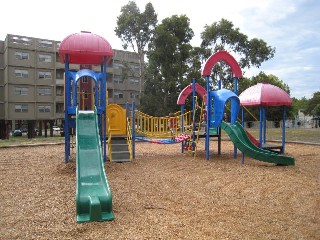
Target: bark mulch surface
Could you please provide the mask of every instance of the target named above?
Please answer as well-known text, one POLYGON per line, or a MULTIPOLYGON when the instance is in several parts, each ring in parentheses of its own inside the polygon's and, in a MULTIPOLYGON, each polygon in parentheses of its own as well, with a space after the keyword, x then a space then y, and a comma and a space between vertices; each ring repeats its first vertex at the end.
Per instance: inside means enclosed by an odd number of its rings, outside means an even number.
POLYGON ((69 164, 64 163, 64 145, 17 148, 0 148, 0 239, 8 240, 15 239, 139 239, 306 239, 320 239, 320 172, 320 146, 293 144, 286 144, 286 152, 296 159, 296 166, 277 166, 247 158, 244 165, 241 164, 241 153, 237 159, 233 159, 233 145, 228 141, 222 141, 222 154, 218 157, 216 142, 211 143, 211 161, 205 160, 205 153, 201 142, 195 161, 191 155, 180 153, 180 144, 164 145, 145 143, 136 143, 136 159, 128 163, 119 163, 109 162, 105 164, 108 179, 113 196, 114 221, 99 222, 76 224, 75 200, 76 178, 75 173, 76 165, 74 152, 69 164))

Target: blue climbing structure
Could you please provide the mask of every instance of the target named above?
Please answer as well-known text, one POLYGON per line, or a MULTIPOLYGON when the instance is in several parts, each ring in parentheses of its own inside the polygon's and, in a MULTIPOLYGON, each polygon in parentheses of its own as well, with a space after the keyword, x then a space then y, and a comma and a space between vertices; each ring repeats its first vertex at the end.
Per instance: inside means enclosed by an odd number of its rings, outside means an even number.
POLYGON ((70 156, 70 137, 71 131, 75 132, 76 124, 76 111, 80 104, 78 86, 79 88, 79 80, 85 77, 89 77, 94 83, 94 107, 97 113, 99 132, 102 145, 104 162, 106 159, 106 94, 107 64, 112 58, 114 54, 111 46, 108 41, 101 37, 90 32, 82 32, 80 33, 71 34, 62 41, 59 48, 59 54, 61 62, 65 64, 65 119, 64 123, 65 147, 65 163, 68 163, 70 156), (77 71, 70 70, 70 64, 80 64, 84 69, 77 71), (94 71, 84 67, 89 66, 95 66, 100 64, 100 72, 94 71))

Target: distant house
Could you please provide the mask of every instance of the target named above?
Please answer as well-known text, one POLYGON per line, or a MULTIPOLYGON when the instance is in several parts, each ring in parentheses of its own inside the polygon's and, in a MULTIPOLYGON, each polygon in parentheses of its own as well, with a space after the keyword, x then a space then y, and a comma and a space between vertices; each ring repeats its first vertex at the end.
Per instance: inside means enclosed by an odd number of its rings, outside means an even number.
POLYGON ((313 128, 317 127, 317 120, 315 120, 313 116, 307 115, 306 116, 303 112, 303 109, 300 109, 298 112, 298 114, 295 119, 295 127, 308 128, 313 128))

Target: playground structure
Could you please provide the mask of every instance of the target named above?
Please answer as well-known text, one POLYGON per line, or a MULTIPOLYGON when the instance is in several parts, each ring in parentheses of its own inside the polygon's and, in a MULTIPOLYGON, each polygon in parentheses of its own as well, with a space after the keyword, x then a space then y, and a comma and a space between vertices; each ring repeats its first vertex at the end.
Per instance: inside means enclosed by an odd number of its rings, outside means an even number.
POLYGON ((114 216, 112 210, 112 196, 106 176, 103 163, 106 159, 106 92, 106 70, 107 62, 113 57, 113 51, 111 46, 106 40, 99 36, 88 32, 82 32, 67 36, 60 44, 59 53, 61 60, 65 65, 65 120, 64 124, 65 140, 65 162, 68 163, 70 155, 70 133, 76 128, 76 178, 77 182, 76 197, 77 222, 113 220, 114 216), (94 83, 94 109, 89 111, 79 110, 79 101, 77 86, 79 80, 84 77, 90 77, 94 83), (69 64, 89 64, 101 66, 101 72, 94 72, 89 69, 82 69, 77 72, 69 71, 69 64))
MULTIPOLYGON (((244 155, 247 155, 257 160, 273 163, 280 165, 294 165, 294 160, 293 158, 268 151, 280 147, 266 146, 265 129, 265 109, 261 115, 261 124, 260 137, 262 132, 264 132, 264 137, 258 145, 258 141, 237 122, 238 116, 241 106, 239 97, 237 96, 239 79, 242 75, 241 69, 236 61, 230 54, 225 51, 219 51, 211 56, 207 61, 203 69, 202 74, 206 79, 206 89, 195 83, 195 80, 180 93, 177 104, 181 105, 181 110, 180 114, 175 116, 177 123, 177 134, 176 141, 172 141, 168 139, 154 139, 150 137, 169 138, 168 123, 170 120, 169 116, 157 118, 147 115, 135 110, 134 104, 132 105, 131 118, 127 115, 132 127, 132 139, 148 141, 153 143, 170 144, 182 142, 182 153, 186 141, 191 142, 190 148, 195 155, 196 147, 199 137, 205 137, 206 160, 210 160, 210 137, 218 137, 218 155, 221 151, 221 129, 225 130, 234 144, 234 158, 237 158, 237 148, 242 152, 242 164, 244 161, 244 155), (210 77, 212 69, 216 63, 222 60, 227 63, 230 67, 234 77, 233 91, 223 88, 220 79, 218 82, 218 90, 212 91, 210 87, 210 77), (202 116, 204 111, 206 112, 205 127, 205 131, 200 135, 200 130, 202 119, 198 119, 198 128, 196 132, 195 125, 196 121, 194 112, 196 108, 196 92, 203 100, 203 105, 200 107, 201 111, 200 116, 202 116), (186 99, 192 93, 192 101, 193 110, 185 113, 184 106, 186 99), (224 122, 224 118, 226 110, 226 106, 229 101, 231 103, 230 116, 230 123, 224 122), (149 140, 141 137, 136 137, 136 133, 149 137, 149 140)), ((280 149, 280 153, 284 153, 284 135, 283 137, 283 144, 280 149)), ((242 124, 244 121, 244 108, 245 102, 242 108, 242 124)), ((135 155, 134 141, 132 141, 132 155, 135 155)), ((284 105, 290 105, 291 98, 287 99, 284 105)), ((256 92, 251 92, 250 95, 261 96, 256 92)), ((284 103, 276 99, 275 101, 280 105, 284 103)))
POLYGON ((124 109, 115 104, 108 105, 106 101, 106 81, 107 77, 106 70, 107 62, 113 57, 113 51, 110 44, 100 36, 87 32, 82 32, 78 34, 72 34, 63 40, 59 49, 61 60, 65 65, 65 121, 64 125, 65 139, 65 162, 68 163, 70 155, 70 133, 76 128, 77 191, 76 192, 77 222, 113 220, 114 216, 112 210, 112 196, 104 168, 104 163, 107 159, 107 150, 110 161, 116 161, 120 162, 129 161, 135 158, 135 140, 145 140, 140 136, 150 136, 158 139, 148 141, 153 143, 164 144, 182 143, 182 153, 184 149, 192 150, 195 156, 197 142, 200 136, 202 120, 205 120, 205 129, 201 135, 205 140, 206 160, 210 159, 210 137, 218 137, 218 152, 220 155, 221 145, 221 129, 225 130, 234 144, 234 158, 237 154, 237 147, 244 154, 261 161, 269 162, 281 165, 294 165, 294 159, 286 156, 258 148, 248 136, 242 125, 236 122, 240 108, 240 102, 237 92, 238 81, 242 74, 240 67, 234 58, 225 51, 220 51, 212 55, 207 61, 202 72, 206 79, 206 89, 195 83, 195 80, 182 91, 177 102, 181 107, 181 112, 170 116, 156 118, 145 114, 135 109, 135 104, 129 105, 124 109), (218 84, 218 90, 213 91, 210 87, 210 77, 213 66, 221 60, 226 62, 230 66, 234 76, 234 91, 222 88, 220 80, 218 84), (93 110, 80 110, 81 103, 80 98, 81 93, 77 92, 77 82, 84 77, 89 77, 94 83, 93 110), (75 72, 69 70, 69 64, 84 64, 101 65, 101 72, 94 72, 88 68, 75 72), (184 106, 186 98, 192 93, 192 111, 185 112, 184 106), (227 102, 231 102, 230 117, 230 123, 224 122, 225 109, 227 102), (201 109, 197 131, 195 125, 195 108, 201 109), (196 101, 196 92, 202 99, 201 108, 196 101), (185 148, 186 142, 192 143, 185 148))

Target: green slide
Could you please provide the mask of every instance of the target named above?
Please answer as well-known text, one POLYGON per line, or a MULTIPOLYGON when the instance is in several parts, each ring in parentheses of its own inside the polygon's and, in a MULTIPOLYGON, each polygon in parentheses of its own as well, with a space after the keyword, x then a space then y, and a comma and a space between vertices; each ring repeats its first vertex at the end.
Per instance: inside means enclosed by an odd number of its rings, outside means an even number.
POLYGON ((266 150, 259 148, 253 144, 247 135, 241 124, 239 122, 235 122, 235 124, 231 124, 224 122, 221 123, 221 128, 226 131, 229 136, 231 140, 239 150, 243 152, 244 154, 257 160, 263 161, 265 162, 274 163, 280 165, 295 165, 295 161, 294 158, 287 156, 282 155, 266 150))
POLYGON ((100 221, 113 220, 114 216, 112 210, 112 196, 106 176, 103 162, 101 145, 98 127, 97 113, 93 111, 77 111, 76 122, 76 140, 77 152, 76 156, 77 160, 76 173, 77 182, 76 197, 77 222, 85 222, 100 221))

